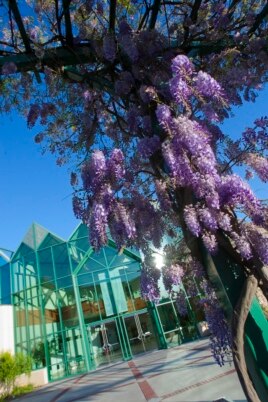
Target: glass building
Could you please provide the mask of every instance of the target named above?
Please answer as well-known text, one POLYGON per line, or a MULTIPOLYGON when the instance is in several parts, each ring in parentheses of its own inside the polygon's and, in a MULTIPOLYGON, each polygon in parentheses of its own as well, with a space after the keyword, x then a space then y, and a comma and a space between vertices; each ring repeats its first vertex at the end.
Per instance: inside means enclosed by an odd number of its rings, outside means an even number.
POLYGON ((33 360, 33 369, 47 368, 49 381, 96 369, 100 365, 123 360, 128 360, 137 354, 160 348, 167 348, 198 337, 198 321, 204 320, 203 313, 192 308, 193 304, 190 297, 185 294, 189 312, 188 317, 180 317, 175 302, 164 293, 158 305, 141 300, 140 287, 140 258, 138 252, 125 249, 122 253, 118 252, 112 240, 97 254, 88 243, 88 229, 81 223, 67 242, 36 224, 33 224, 9 262, 0 267, 1 276, 3 266, 8 267, 5 272, 11 272, 11 302, 14 307, 15 351, 31 355, 33 360))

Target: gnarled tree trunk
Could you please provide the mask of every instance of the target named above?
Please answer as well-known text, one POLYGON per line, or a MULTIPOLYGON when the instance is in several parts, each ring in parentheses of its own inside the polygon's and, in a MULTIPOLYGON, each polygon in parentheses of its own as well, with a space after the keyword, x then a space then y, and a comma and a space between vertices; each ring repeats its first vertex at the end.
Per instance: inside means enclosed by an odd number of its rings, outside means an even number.
POLYGON ((232 324, 233 346, 233 359, 234 363, 241 385, 246 396, 249 402, 261 402, 258 396, 250 378, 248 373, 245 356, 244 345, 245 324, 252 302, 257 290, 258 282, 256 278, 252 275, 247 277, 239 299, 233 313, 232 324))

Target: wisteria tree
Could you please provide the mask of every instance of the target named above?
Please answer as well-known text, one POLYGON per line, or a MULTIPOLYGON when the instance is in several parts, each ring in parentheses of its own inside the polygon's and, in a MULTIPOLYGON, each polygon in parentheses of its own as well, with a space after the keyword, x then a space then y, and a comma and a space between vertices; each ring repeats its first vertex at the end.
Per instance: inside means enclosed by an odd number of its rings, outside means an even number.
MULTIPOLYGON (((264 183, 268 180, 268 117, 260 117, 235 140, 222 133, 221 124, 230 114, 232 106, 248 101, 253 102, 267 79, 268 65, 267 35, 268 2, 263 0, 180 0, 112 0, 108 1, 84 0, 41 0, 21 2, 3 0, 0 7, 3 28, 0 36, 1 96, 1 110, 6 113, 15 108, 25 115, 30 128, 39 123, 43 128, 35 139, 45 150, 56 154, 58 164, 69 163, 72 167, 71 182, 74 188, 73 204, 75 215, 89 226, 90 243, 98 250, 106 244, 108 230, 119 249, 134 245, 142 250, 144 257, 141 286, 144 298, 152 301, 159 300, 158 280, 160 273, 153 264, 152 249, 160 249, 164 240, 169 239, 169 245, 165 247, 166 261, 162 271, 165 285, 170 293, 174 285, 195 276, 204 294, 204 307, 212 334, 212 347, 216 358, 221 365, 226 351, 231 345, 235 364, 242 386, 249 401, 263 401, 245 356, 244 343, 245 323, 258 285, 267 299, 268 275, 266 265, 268 261, 267 208, 254 194, 247 181, 255 172, 264 183), (238 288, 230 325, 224 289, 219 286, 219 257, 233 267, 238 267, 245 284, 238 288), (237 165, 245 167, 245 180, 233 172, 237 165)), ((262 382, 267 384, 268 372, 264 366, 262 382)), ((181 298, 177 293, 179 306, 183 309, 181 298)))

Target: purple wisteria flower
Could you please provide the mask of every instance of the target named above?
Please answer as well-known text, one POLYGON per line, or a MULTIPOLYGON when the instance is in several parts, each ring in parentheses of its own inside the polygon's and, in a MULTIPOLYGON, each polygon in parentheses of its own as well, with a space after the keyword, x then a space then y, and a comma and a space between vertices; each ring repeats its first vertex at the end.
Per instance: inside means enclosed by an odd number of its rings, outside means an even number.
POLYGON ((245 232, 250 241, 257 253, 263 264, 268 265, 268 234, 266 230, 262 228, 255 225, 250 224, 246 224, 244 227, 245 232))
POLYGON ((232 228, 230 216, 223 212, 220 212, 218 215, 218 226, 222 229, 226 231, 231 232, 232 230, 232 228))
POLYGON ((74 196, 72 200, 73 211, 76 218, 79 219, 84 220, 85 216, 85 210, 84 205, 82 201, 79 197, 75 196, 74 196))
POLYGON ((125 159, 123 153, 120 149, 116 148, 112 150, 111 155, 107 162, 107 172, 108 170, 110 176, 115 182, 118 181, 123 178, 125 174, 125 170, 124 161, 125 159))
POLYGON ((192 74, 193 70, 193 65, 192 63, 187 56, 183 55, 178 55, 172 60, 171 67, 173 74, 184 77, 192 74))
POLYGON ((230 362, 230 358, 232 355, 232 341, 231 332, 222 310, 219 304, 215 294, 213 290, 210 290, 205 297, 201 302, 204 308, 206 319, 211 333, 210 340, 210 345, 213 357, 217 363, 222 367, 226 362, 230 362))
POLYGON ((152 137, 147 137, 143 139, 138 142, 137 147, 138 151, 143 158, 148 158, 156 151, 161 148, 161 142, 159 137, 155 135, 152 137))
POLYGON ((198 237, 199 236, 201 232, 201 228, 197 213, 195 209, 192 205, 188 205, 190 206, 186 206, 184 210, 184 219, 187 226, 191 233, 198 237))
POLYGON ((188 85, 186 81, 178 76, 174 76, 169 82, 169 84, 170 92, 175 101, 179 104, 183 103, 187 103, 192 93, 191 87, 188 85))
POLYGON ((103 54, 104 58, 112 63, 113 63, 116 57, 116 45, 114 37, 110 34, 107 34, 103 39, 103 54))
POLYGON ((251 168, 255 170, 259 177, 263 182, 267 182, 268 180, 268 162, 267 158, 264 157, 257 154, 256 154, 251 153, 246 156, 246 162, 251 168))
POLYGON ((160 289, 158 284, 161 274, 160 270, 155 267, 143 264, 141 272, 140 287, 141 285, 141 294, 143 299, 149 301, 154 302, 158 302, 160 298, 160 289))
POLYGON ((134 107, 130 107, 127 113, 127 120, 129 127, 130 131, 134 131, 134 132, 138 129, 141 118, 140 117, 140 113, 139 109, 135 106, 134 107))
POLYGON ((215 213, 215 212, 203 207, 198 210, 198 216, 201 223, 202 221, 203 226, 213 232, 215 232, 218 228, 217 217, 215 213))
POLYGON ((13 74, 17 72, 17 67, 15 63, 13 62, 7 62, 3 64, 1 71, 3 75, 6 75, 13 74))
POLYGON ((126 95, 130 92, 133 87, 134 83, 134 81, 133 77, 131 73, 127 71, 123 71, 119 76, 118 79, 115 83, 115 91, 118 96, 122 96, 126 95))
POLYGON ((185 292, 181 289, 180 289, 176 296, 176 304, 179 314, 184 317, 188 315, 188 308, 187 303, 186 296, 185 292))
POLYGON ((161 104, 160 106, 160 103, 157 107, 156 111, 156 115, 159 123, 164 129, 168 129, 171 126, 172 122, 171 110, 170 109, 167 105, 161 104))
POLYGON ((129 34, 123 34, 119 36, 119 43, 123 51, 129 58, 133 63, 137 62, 139 58, 139 52, 138 50, 136 42, 135 44, 135 39, 133 35, 129 34))
POLYGON ((156 180, 155 183, 155 188, 158 200, 162 210, 165 211, 170 211, 172 207, 172 205, 167 192, 167 187, 165 182, 164 181, 156 180))
POLYGON ((202 235, 202 239, 204 244, 206 248, 211 254, 215 254, 218 250, 218 246, 217 241, 215 235, 210 233, 206 231, 204 231, 202 235))
POLYGON ((152 100, 156 100, 158 96, 156 91, 154 87, 152 86, 148 86, 142 85, 140 88, 139 93, 141 98, 143 102, 147 104, 148 103, 152 101, 152 100))
POLYGON ((222 177, 221 182, 219 189, 220 201, 221 205, 228 205, 233 207, 240 206, 244 206, 247 213, 251 216, 262 216, 262 210, 260 201, 256 197, 247 183, 242 180, 239 176, 235 175, 230 175, 222 177))
POLYGON ((170 294, 174 285, 179 285, 182 281, 182 280, 184 273, 183 267, 177 264, 174 264, 170 266, 164 266, 162 269, 163 283, 166 290, 167 290, 170 294))
POLYGON ((248 241, 245 236, 241 235, 236 234, 238 233, 233 232, 231 235, 232 240, 233 239, 235 246, 237 250, 241 255, 243 259, 248 260, 252 257, 252 252, 251 247, 248 241))
POLYGON ((199 278, 203 278, 205 274, 205 270, 203 266, 197 259, 193 258, 190 262, 191 271, 193 274, 193 276, 199 279, 199 278))
POLYGON ((219 98, 223 96, 223 90, 219 83, 207 73, 202 71, 199 71, 196 78, 196 83, 195 81, 197 91, 202 95, 208 97, 215 98, 219 98))
POLYGON ((136 232, 135 224, 131 218, 127 210, 123 204, 119 202, 115 202, 113 208, 111 212, 112 218, 110 221, 109 226, 111 231, 112 237, 115 241, 118 247, 121 248, 129 239, 134 240, 136 232))
POLYGON ((97 203, 95 203, 92 208, 91 213, 91 215, 89 223, 90 232, 89 233, 90 242, 93 248, 97 251, 107 243, 107 230, 108 216, 106 208, 101 204, 97 203))
POLYGON ((35 103, 30 106, 30 109, 28 113, 27 120, 27 124, 28 128, 33 128, 39 117, 40 113, 40 105, 39 105, 36 103, 35 103))
POLYGON ((91 159, 83 164, 81 171, 81 177, 83 182, 83 186, 86 191, 90 191, 94 192, 98 190, 102 184, 107 171, 106 160, 104 155, 102 151, 98 150, 93 152, 91 159))

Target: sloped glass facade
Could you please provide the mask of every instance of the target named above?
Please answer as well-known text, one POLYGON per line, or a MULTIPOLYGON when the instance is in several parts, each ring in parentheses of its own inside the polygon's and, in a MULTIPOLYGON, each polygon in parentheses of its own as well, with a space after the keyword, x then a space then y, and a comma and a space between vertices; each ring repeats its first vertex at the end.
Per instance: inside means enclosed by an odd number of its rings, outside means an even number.
POLYGON ((137 253, 129 250, 119 253, 112 241, 96 254, 89 244, 87 228, 82 224, 78 227, 67 242, 47 231, 34 223, 28 232, 11 260, 12 286, 12 302, 14 306, 16 350, 32 355, 35 369, 47 366, 49 379, 53 380, 95 369, 100 365, 121 360, 129 360, 136 354, 155 349, 177 345, 184 341, 197 338, 196 316, 183 318, 179 316, 175 303, 164 294, 158 307, 141 299, 139 280, 140 276, 140 259, 137 253))

